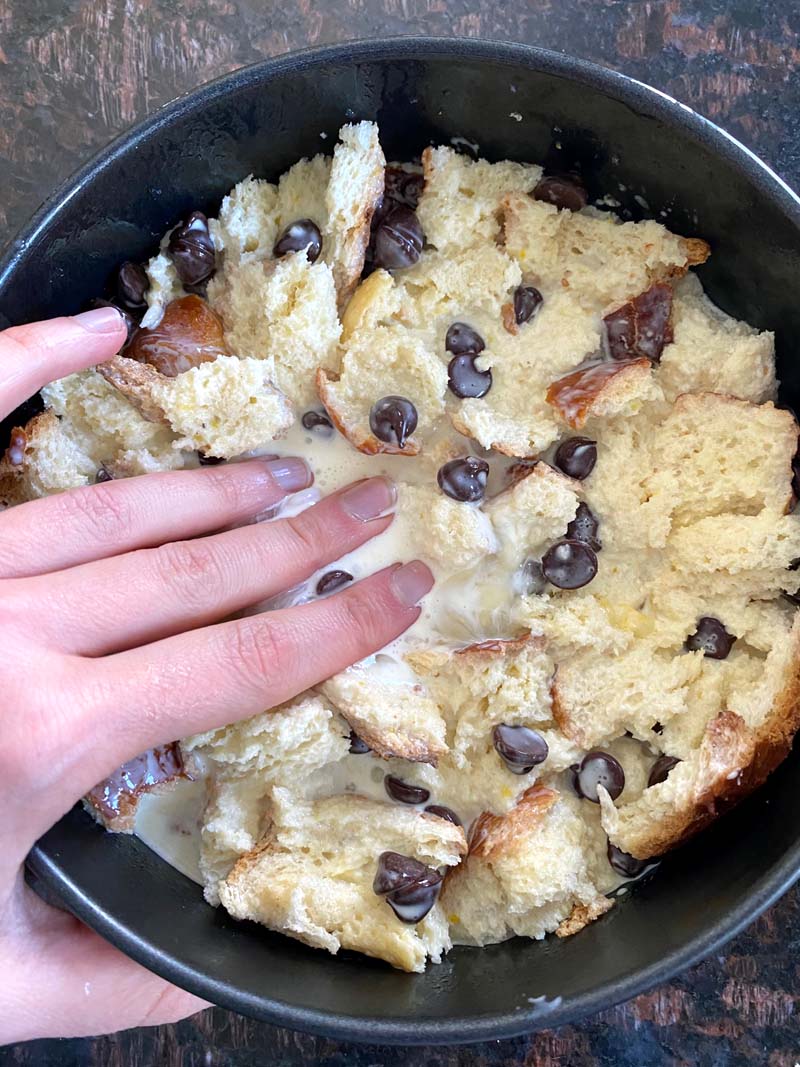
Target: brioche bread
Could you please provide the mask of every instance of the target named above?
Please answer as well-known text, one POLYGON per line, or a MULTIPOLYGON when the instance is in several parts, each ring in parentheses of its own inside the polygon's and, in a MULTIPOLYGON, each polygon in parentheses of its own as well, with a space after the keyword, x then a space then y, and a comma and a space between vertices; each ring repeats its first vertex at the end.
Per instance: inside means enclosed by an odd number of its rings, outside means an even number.
MULTIPOLYGON (((643 862, 677 845, 758 785, 786 754, 800 722, 800 625, 795 614, 800 572, 800 515, 794 513, 799 429, 792 414, 777 407, 774 339, 715 308, 690 270, 710 254, 704 241, 671 233, 657 221, 624 222, 591 206, 575 211, 539 199, 540 166, 470 159, 450 148, 427 148, 422 155, 423 186, 416 214, 425 239, 404 268, 385 270, 369 234, 389 217, 380 202, 397 194, 372 122, 343 127, 333 156, 301 160, 274 184, 251 176, 235 186, 210 224, 217 260, 203 309, 221 332, 215 357, 169 377, 129 348, 100 368, 70 376, 44 390, 46 410, 18 431, 0 466, 0 500, 9 504, 93 482, 101 467, 115 477, 197 463, 196 453, 230 459, 254 449, 284 450, 283 433, 337 481, 386 472, 399 481, 395 517, 387 532, 340 562, 357 578, 399 557, 425 559, 437 579, 418 620, 399 640, 285 705, 182 742, 184 756, 206 779, 199 863, 208 901, 330 952, 352 948, 412 972, 440 959, 453 942, 482 946, 513 936, 571 936, 613 906, 609 894, 643 862), (375 877, 384 851, 426 867, 432 884, 447 870, 441 894, 424 917, 403 922, 375 877), (418 422, 405 442, 383 440, 372 406, 391 395, 413 403, 418 422), (322 244, 314 263, 302 249, 275 257, 275 244, 288 225, 304 218, 319 228, 322 244), (437 473, 443 464, 470 456, 491 468, 472 498, 437 473), (292 425, 321 400, 339 437, 303 434, 292 425), (477 372, 465 387, 457 379, 454 356, 477 372), (568 442, 585 437, 577 467, 568 442)), ((167 236, 150 264, 145 329, 168 326, 176 300, 189 301, 170 257, 167 236)))
POLYGON ((428 958, 438 962, 451 943, 442 907, 437 903, 421 922, 414 925, 403 923, 372 887, 378 855, 389 850, 436 868, 456 865, 467 850, 462 828, 435 816, 357 796, 338 796, 306 805, 284 789, 274 789, 270 826, 258 846, 241 858, 219 888, 221 902, 234 917, 253 919, 311 945, 336 953, 340 948, 353 949, 378 957, 405 971, 422 971, 428 958))

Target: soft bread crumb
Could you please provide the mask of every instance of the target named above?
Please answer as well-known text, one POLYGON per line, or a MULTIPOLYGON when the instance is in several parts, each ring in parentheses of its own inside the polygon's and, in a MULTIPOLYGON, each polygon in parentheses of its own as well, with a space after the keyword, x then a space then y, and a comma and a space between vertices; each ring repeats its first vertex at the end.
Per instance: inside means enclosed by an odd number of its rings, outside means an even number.
POLYGON ((219 888, 221 902, 234 917, 253 919, 311 945, 336 953, 340 948, 353 949, 385 960, 405 971, 423 971, 428 956, 437 962, 451 945, 442 907, 438 902, 419 924, 401 923, 385 900, 373 892, 372 883, 380 853, 393 850, 435 867, 456 865, 467 849, 462 829, 449 822, 402 806, 379 803, 360 796, 333 797, 310 804, 299 802, 286 790, 275 789, 271 827, 256 849, 242 857, 219 888))

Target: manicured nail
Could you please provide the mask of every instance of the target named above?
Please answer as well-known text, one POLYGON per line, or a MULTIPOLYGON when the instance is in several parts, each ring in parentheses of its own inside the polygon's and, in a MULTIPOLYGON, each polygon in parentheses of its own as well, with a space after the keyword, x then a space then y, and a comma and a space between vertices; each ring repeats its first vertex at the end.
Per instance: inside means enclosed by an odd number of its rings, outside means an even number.
POLYGON ((433 575, 427 566, 419 561, 414 561, 401 567, 392 574, 390 581, 394 592, 399 601, 407 607, 413 607, 429 592, 434 583, 433 575))
POLYGON ((118 309, 112 306, 108 306, 87 311, 74 316, 74 320, 87 330, 94 333, 105 334, 117 332, 125 325, 122 315, 118 309))
POLYGON ((374 477, 358 483, 350 487, 341 494, 340 498, 342 505, 347 513, 354 518, 361 521, 368 521, 382 516, 392 511, 396 503, 397 494, 395 484, 385 477, 374 477))
POLYGON ((285 492, 295 492, 310 486, 313 481, 313 474, 305 461, 299 458, 291 457, 282 457, 267 461, 266 466, 272 477, 285 492))

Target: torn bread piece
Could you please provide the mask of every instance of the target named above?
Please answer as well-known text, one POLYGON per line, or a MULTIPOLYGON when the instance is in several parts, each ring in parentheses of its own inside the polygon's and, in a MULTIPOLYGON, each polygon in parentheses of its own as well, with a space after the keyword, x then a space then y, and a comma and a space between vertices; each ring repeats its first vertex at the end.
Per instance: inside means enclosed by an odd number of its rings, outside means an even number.
POLYGON ((524 635, 517 639, 485 641, 459 649, 437 648, 407 654, 406 660, 426 683, 441 708, 447 725, 447 752, 436 768, 419 767, 407 778, 430 789, 433 796, 446 796, 466 825, 483 810, 502 814, 540 775, 556 773, 570 766, 579 756, 579 750, 558 732, 552 717, 551 684, 555 666, 543 639, 524 635), (497 750, 494 728, 524 726, 538 733, 547 747, 546 759, 523 773, 507 764, 497 750))
POLYGON ((234 917, 251 919, 309 944, 335 953, 343 947, 385 960, 401 970, 422 972, 429 957, 438 962, 451 944, 444 915, 439 902, 416 924, 401 922, 385 898, 372 891, 379 855, 388 851, 412 858, 432 868, 456 865, 467 850, 462 829, 443 819, 397 805, 385 804, 355 795, 334 797, 308 804, 298 800, 287 790, 275 789, 270 827, 256 849, 241 858, 219 888, 221 902, 234 917))
POLYGON ((612 740, 629 730, 637 737, 648 738, 655 723, 663 724, 687 712, 690 698, 690 683, 702 672, 703 652, 691 652, 681 655, 658 649, 652 639, 643 638, 636 641, 627 649, 614 656, 590 648, 558 663, 553 684, 553 716, 562 732, 585 750, 612 740))
POLYGON ((489 163, 486 159, 472 160, 450 147, 427 147, 421 155, 425 182, 417 211, 427 241, 441 252, 448 253, 462 250, 465 239, 471 243, 495 243, 501 233, 500 207, 503 197, 510 193, 527 194, 534 188, 542 173, 540 166, 510 162, 489 163))
POLYGON ((658 458, 657 466, 645 481, 649 509, 670 516, 673 528, 711 517, 728 514, 755 516, 767 509, 778 517, 786 511, 792 499, 792 460, 797 450, 798 426, 791 412, 766 403, 759 405, 717 394, 688 394, 680 396, 656 430, 652 447, 652 455, 658 458))
POLYGON ((317 386, 320 397, 336 427, 359 451, 372 456, 381 452, 413 456, 421 451, 423 438, 443 412, 447 385, 447 368, 445 363, 431 354, 424 338, 408 330, 380 326, 372 332, 359 331, 343 355, 339 376, 331 375, 322 368, 317 373, 317 386), (417 427, 403 443, 403 447, 396 441, 384 441, 375 436, 370 426, 370 411, 377 401, 388 396, 404 397, 413 403, 418 415, 417 427))
POLYGON ((179 780, 193 777, 183 758, 179 746, 177 742, 155 747, 127 762, 90 790, 83 799, 84 808, 108 830, 119 833, 131 833, 134 829, 136 812, 141 797, 146 794, 158 794, 170 790, 179 780))
POLYGON ((403 296, 399 316, 408 325, 423 331, 432 323, 441 319, 440 334, 455 320, 462 319, 467 311, 476 311, 495 315, 499 326, 501 319, 501 308, 522 277, 518 264, 502 249, 492 244, 461 247, 459 251, 448 253, 432 250, 425 253, 415 265, 402 272, 398 280, 403 296))
POLYGON ((301 160, 282 176, 277 186, 249 177, 237 185, 223 202, 217 222, 211 225, 216 247, 224 253, 223 276, 235 265, 273 259, 275 242, 286 227, 301 219, 309 219, 319 228, 322 238, 321 264, 326 264, 332 271, 340 309, 345 306, 357 284, 362 271, 372 216, 383 194, 385 160, 379 143, 377 126, 369 121, 343 126, 332 159, 322 156, 301 160))
POLYGON ((612 907, 613 901, 603 896, 603 888, 612 888, 611 870, 606 861, 607 874, 601 867, 605 860, 602 834, 578 813, 578 802, 544 786, 533 785, 504 816, 484 814, 471 829, 469 856, 459 867, 448 873, 441 901, 456 943, 482 945, 499 942, 517 934, 539 940, 552 931, 564 936, 574 932, 612 907))
POLYGON ((699 747, 673 767, 664 781, 647 789, 635 803, 615 805, 607 795, 601 797, 603 824, 613 843, 638 859, 661 854, 690 837, 759 786, 787 755, 800 721, 800 623, 796 620, 790 632, 774 646, 764 663, 761 678, 751 690, 709 722, 699 747))
POLYGON ((490 519, 485 510, 454 500, 440 491, 424 485, 405 484, 398 486, 398 496, 394 522, 403 530, 402 542, 410 555, 418 555, 433 565, 439 573, 465 570, 496 551, 497 541, 490 519))
POLYGON ((63 429, 57 416, 51 412, 45 411, 33 417, 24 428, 15 428, 12 432, 9 446, 0 461, 0 504, 7 507, 40 497, 89 484, 97 474, 98 467, 92 459, 63 429))
POLYGON ((451 418, 458 431, 479 441, 482 446, 512 456, 526 457, 540 454, 563 433, 563 423, 557 412, 546 400, 547 389, 551 382, 572 370, 600 348, 601 336, 597 316, 581 307, 567 292, 555 292, 545 300, 533 320, 513 336, 500 327, 500 307, 495 308, 497 330, 486 337, 488 349, 483 358, 483 369, 490 368, 492 372, 492 388, 484 397, 463 399, 453 409, 451 418))
POLYGON ((581 483, 567 477, 542 461, 521 471, 521 475, 513 484, 486 503, 484 509, 498 538, 501 560, 508 566, 518 566, 529 556, 540 558, 543 551, 553 542, 565 536, 568 524, 574 519, 580 500, 581 483))
POLYGON ((336 286, 340 312, 344 309, 357 286, 363 269, 373 215, 383 196, 385 160, 380 144, 376 124, 365 121, 341 127, 340 142, 335 149, 329 184, 326 193, 327 224, 323 236, 323 259, 331 266, 336 286))
POLYGON ((559 288, 569 289, 578 303, 603 314, 646 290, 655 283, 685 274, 690 267, 705 261, 709 254, 708 245, 701 240, 676 236, 654 221, 621 222, 615 216, 591 211, 571 212, 517 193, 506 196, 503 202, 505 246, 532 283, 541 289, 546 299, 550 292, 559 288))
POLYGON ((635 415, 644 403, 659 399, 661 392, 652 372, 653 365, 647 358, 627 361, 591 361, 556 379, 547 388, 546 399, 561 420, 572 429, 582 429, 589 419, 598 419, 635 415))
POLYGON ((295 419, 287 398, 271 384, 272 368, 267 361, 224 356, 168 379, 150 365, 118 356, 99 367, 102 375, 134 403, 146 418, 167 425, 177 437, 173 447, 179 449, 195 449, 208 456, 229 458, 257 448, 282 435, 295 419))
POLYGON ((668 403, 672 403, 683 393, 718 393, 759 404, 776 398, 774 335, 771 331, 760 331, 727 315, 710 301, 696 275, 689 273, 674 285, 672 324, 674 342, 665 347, 655 375, 668 403))
POLYGON ((712 515, 677 529, 669 537, 663 559, 664 570, 659 579, 667 585, 702 586, 708 594, 720 595, 726 593, 746 596, 753 599, 774 597, 779 591, 796 592, 799 574, 793 568, 800 555, 800 514, 777 515, 765 509, 757 515, 712 515))
POLYGON ((386 269, 376 269, 363 280, 354 292, 342 314, 341 323, 341 343, 346 347, 352 337, 360 331, 370 331, 379 326, 388 326, 399 321, 399 315, 401 304, 401 290, 394 278, 386 269))
POLYGON ((401 665, 382 655, 378 663, 367 661, 357 664, 334 676, 319 687, 324 696, 330 701, 359 737, 382 758, 397 757, 414 762, 425 762, 435 765, 446 750, 445 725, 439 706, 431 697, 421 680, 401 665))
POLYGON ((268 361, 275 384, 298 410, 313 405, 317 399, 313 377, 319 366, 332 374, 339 366, 338 346, 340 333, 333 273, 326 263, 309 264, 303 251, 264 261, 251 259, 228 264, 209 285, 209 301, 224 321, 226 342, 239 357, 268 361))
POLYGON ((85 370, 68 376, 46 386, 41 392, 47 408, 13 433, 11 446, 0 461, 0 502, 6 506, 91 484, 102 468, 115 477, 123 477, 149 470, 167 470, 184 465, 184 457, 173 449, 174 436, 168 428, 146 421, 130 402, 93 370, 85 370))
POLYGON ((219 903, 218 886, 240 856, 254 848, 266 828, 269 815, 269 800, 273 786, 287 785, 295 788, 319 768, 339 762, 349 751, 349 731, 322 697, 310 693, 246 720, 184 739, 181 743, 181 750, 191 757, 204 760, 208 777, 208 795, 202 821, 200 869, 204 879, 206 900, 213 904, 219 903))

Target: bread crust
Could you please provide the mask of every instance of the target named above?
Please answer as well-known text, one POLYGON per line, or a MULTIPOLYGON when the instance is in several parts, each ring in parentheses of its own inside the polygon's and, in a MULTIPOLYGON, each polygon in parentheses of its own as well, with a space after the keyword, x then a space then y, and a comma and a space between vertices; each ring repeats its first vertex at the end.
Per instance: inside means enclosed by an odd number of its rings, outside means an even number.
POLYGON ((11 449, 7 448, 0 460, 0 506, 9 507, 30 500, 30 490, 26 475, 28 464, 26 453, 31 442, 35 442, 37 436, 58 431, 58 419, 52 412, 44 411, 32 417, 24 427, 13 427, 11 436, 21 442, 21 435, 24 436, 24 444, 19 457, 21 462, 12 462, 11 449))
POLYGON ((97 366, 97 370, 107 381, 121 392, 136 408, 146 420, 156 423, 170 425, 163 409, 153 396, 153 387, 170 381, 150 365, 121 355, 117 355, 110 360, 97 366))
POLYGON ((615 902, 613 898, 605 897, 600 897, 587 904, 576 904, 568 917, 560 923, 554 932, 557 937, 562 938, 571 936, 579 932, 592 922, 606 913, 614 906, 615 902))
POLYGON ((527 831, 542 819, 558 800, 559 795, 555 790, 538 784, 534 785, 524 792, 510 812, 500 816, 485 812, 477 818, 470 832, 469 855, 489 861, 511 849, 518 834, 522 831, 527 831))

